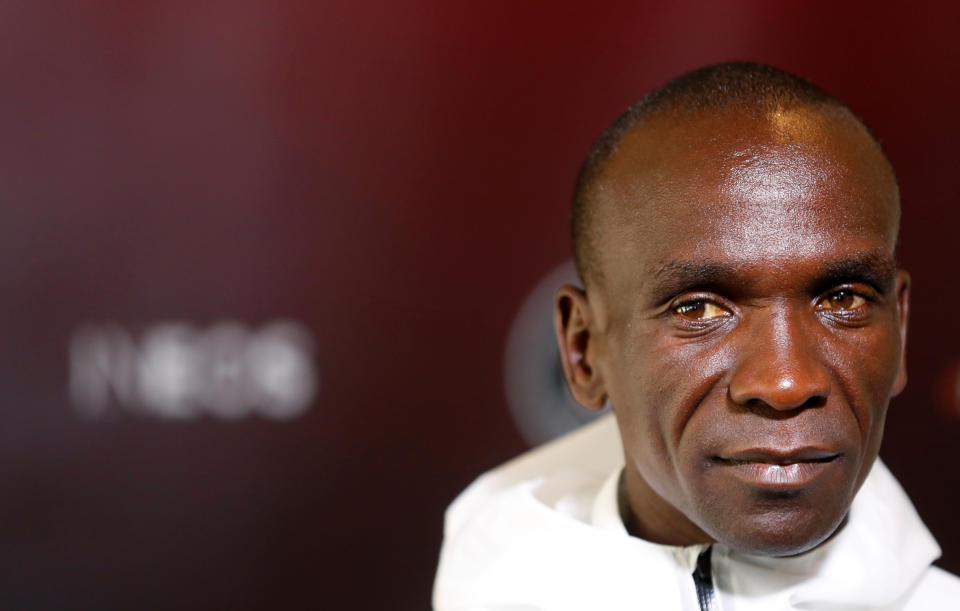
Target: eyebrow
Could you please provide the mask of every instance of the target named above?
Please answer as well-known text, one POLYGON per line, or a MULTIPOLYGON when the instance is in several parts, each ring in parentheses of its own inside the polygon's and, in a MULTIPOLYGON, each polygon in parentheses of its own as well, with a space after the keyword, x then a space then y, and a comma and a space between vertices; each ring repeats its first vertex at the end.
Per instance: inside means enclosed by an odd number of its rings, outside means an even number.
MULTIPOLYGON (((691 260, 673 259, 658 266, 652 271, 651 296, 654 303, 662 304, 680 293, 698 290, 722 290, 732 287, 743 289, 750 288, 746 280, 748 271, 743 265, 713 260, 691 260)), ((862 282, 870 285, 883 294, 893 287, 897 269, 896 261, 889 254, 868 251, 853 254, 847 257, 825 262, 813 280, 810 292, 819 293, 839 284, 850 282, 862 282)))
POLYGON ((739 274, 737 266, 712 260, 697 261, 679 260, 671 260, 655 268, 652 275, 651 294, 655 303, 661 304, 681 293, 699 289, 704 290, 712 289, 733 283, 739 274))
POLYGON ((837 284, 845 282, 863 282, 871 285, 880 292, 886 292, 893 288, 896 276, 897 266, 893 257, 886 253, 866 252, 853 257, 829 262, 825 265, 821 274, 820 289, 825 290, 837 284))

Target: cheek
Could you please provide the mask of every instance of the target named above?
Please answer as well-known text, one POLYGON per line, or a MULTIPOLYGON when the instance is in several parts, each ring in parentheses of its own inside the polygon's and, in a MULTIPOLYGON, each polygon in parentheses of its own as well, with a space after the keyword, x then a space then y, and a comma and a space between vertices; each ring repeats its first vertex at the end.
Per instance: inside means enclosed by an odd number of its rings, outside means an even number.
POLYGON ((652 383, 657 391, 656 399, 659 405, 669 405, 671 409, 663 410, 658 423, 675 445, 679 445, 692 418, 707 403, 727 404, 725 397, 709 397, 713 393, 726 393, 720 385, 735 358, 735 351, 727 336, 719 336, 694 341, 673 337, 662 337, 650 344, 648 353, 652 371, 652 383))
POLYGON ((827 356, 836 374, 837 391, 843 393, 853 412, 864 437, 880 435, 887 405, 898 374, 902 347, 898 329, 870 329, 862 329, 858 332, 845 331, 826 342, 827 356))
POLYGON ((649 464, 660 463, 670 454, 667 440, 660 422, 670 411, 676 387, 676 378, 665 373, 671 368, 652 348, 653 336, 640 330, 636 324, 625 327, 621 333, 608 337, 603 376, 609 398, 618 422, 628 459, 635 463, 649 464))
POLYGON ((722 338, 709 341, 690 341, 651 332, 634 334, 632 340, 621 344, 624 349, 613 351, 611 361, 615 366, 615 372, 610 379, 616 381, 609 394, 618 418, 634 442, 635 451, 657 456, 661 462, 677 462, 687 427, 710 393, 717 392, 717 382, 722 379, 731 361, 731 355, 722 338))

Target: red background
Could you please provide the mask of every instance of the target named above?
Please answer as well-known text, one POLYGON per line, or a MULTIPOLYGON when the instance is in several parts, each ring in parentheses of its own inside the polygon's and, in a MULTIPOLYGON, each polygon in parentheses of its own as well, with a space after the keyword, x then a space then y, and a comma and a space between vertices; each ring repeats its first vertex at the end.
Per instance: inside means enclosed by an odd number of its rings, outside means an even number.
POLYGON ((592 139, 627 105, 671 76, 706 63, 740 58, 772 63, 811 79, 849 104, 878 133, 900 176, 904 205, 901 259, 914 277, 908 390, 892 404, 883 455, 946 550, 941 565, 960 572, 960 526, 956 524, 958 407, 937 395, 958 357, 956 250, 960 64, 957 11, 932 3, 746 2, 638 2, 574 8, 543 2, 135 2, 7 3, 0 8, 0 249, 0 383, 3 395, 0 435, 0 596, 9 608, 231 608, 426 609, 446 505, 473 476, 526 448, 505 407, 502 372, 506 333, 527 291, 568 256, 568 202, 576 170, 592 139), (173 423, 122 412, 95 422, 78 417, 67 395, 67 347, 72 331, 85 322, 113 321, 131 330, 174 318, 202 326, 227 317, 255 326, 277 317, 293 317, 313 331, 321 386, 312 409, 294 422, 197 420, 173 423))

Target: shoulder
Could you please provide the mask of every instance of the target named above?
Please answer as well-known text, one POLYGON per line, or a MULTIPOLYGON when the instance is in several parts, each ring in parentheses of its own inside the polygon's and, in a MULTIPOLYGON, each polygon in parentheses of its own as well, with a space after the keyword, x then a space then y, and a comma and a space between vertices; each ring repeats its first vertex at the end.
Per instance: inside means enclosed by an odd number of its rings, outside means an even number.
POLYGON ((930 566, 921 576, 909 593, 901 609, 905 611, 924 611, 956 608, 960 607, 960 577, 934 566, 930 566))
POLYGON ((605 477, 608 473, 622 465, 623 459, 619 431, 611 413, 564 436, 529 451, 480 476, 465 489, 448 508, 445 517, 444 533, 445 539, 452 536, 487 507, 501 501, 503 496, 524 485, 553 479, 568 480, 570 474, 580 475, 576 479, 605 477))
POLYGON ((589 524, 592 505, 605 481, 623 462, 615 421, 606 417, 564 437, 529 452, 479 477, 449 507, 445 517, 444 536, 434 588, 434 606, 438 609, 457 609, 483 603, 485 608, 504 604, 556 609, 579 608, 610 587, 572 587, 598 579, 604 583, 619 576, 615 571, 584 577, 583 557, 614 560, 622 550, 622 542, 589 524), (570 588, 560 588, 557 584, 568 584, 570 588), (576 601, 578 595, 588 598, 576 601))

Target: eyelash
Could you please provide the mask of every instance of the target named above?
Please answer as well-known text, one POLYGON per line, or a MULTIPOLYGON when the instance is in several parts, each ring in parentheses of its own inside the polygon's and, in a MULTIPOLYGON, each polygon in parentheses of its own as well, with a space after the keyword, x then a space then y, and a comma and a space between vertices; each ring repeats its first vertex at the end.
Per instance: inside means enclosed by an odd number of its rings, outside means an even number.
MULTIPOLYGON (((675 322, 691 330, 705 330, 725 321, 733 316, 732 309, 713 295, 701 294, 692 294, 676 299, 668 306, 666 313, 671 315, 675 322), (679 310, 684 307, 701 305, 699 304, 712 304, 728 313, 727 315, 715 316, 703 319, 686 318, 679 310)), ((865 319, 869 313, 869 305, 879 302, 879 296, 873 289, 865 290, 849 285, 841 285, 821 294, 814 302, 815 309, 824 316, 830 317, 839 322, 855 322, 865 319), (819 305, 834 296, 846 293, 865 302, 852 308, 820 308, 819 305)))
POLYGON ((666 313, 671 315, 675 322, 690 330, 703 330, 711 328, 733 316, 731 308, 713 295, 701 294, 686 295, 671 302, 666 313), (698 304, 711 304, 728 313, 727 314, 703 319, 696 319, 688 318, 679 312, 681 308, 700 305, 698 304))
POLYGON ((877 303, 881 297, 873 290, 865 290, 849 285, 844 285, 832 289, 816 299, 815 306, 818 312, 839 322, 859 322, 865 320, 870 314, 870 305, 877 303), (820 308, 820 304, 825 302, 832 297, 844 293, 862 299, 864 303, 852 308, 820 308))

